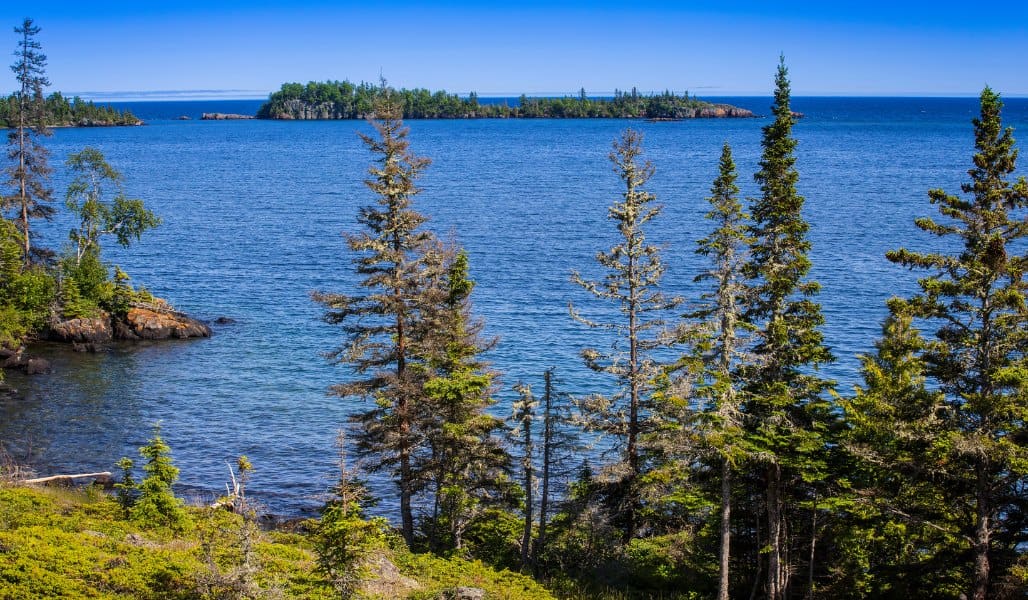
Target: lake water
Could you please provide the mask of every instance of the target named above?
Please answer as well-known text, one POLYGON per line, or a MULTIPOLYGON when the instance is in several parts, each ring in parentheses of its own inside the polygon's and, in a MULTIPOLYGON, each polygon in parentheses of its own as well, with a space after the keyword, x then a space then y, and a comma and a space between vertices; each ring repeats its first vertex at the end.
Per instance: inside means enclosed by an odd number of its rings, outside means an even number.
MULTIPOLYGON (((142 128, 60 129, 49 142, 54 167, 83 146, 96 146, 125 177, 125 189, 164 217, 164 224, 126 252, 112 247, 107 255, 141 284, 198 318, 234 318, 207 340, 116 347, 98 354, 77 354, 51 345, 33 349, 53 361, 53 373, 29 378, 11 373, 7 379, 22 392, 16 399, 0 400, 0 440, 16 458, 30 461, 41 473, 109 470, 120 456, 134 456, 159 420, 182 474, 185 495, 215 494, 229 477, 225 463, 245 453, 256 467, 250 489, 273 513, 296 514, 312 511, 334 481, 334 434, 360 402, 326 396, 325 389, 348 376, 345 368, 328 364, 320 354, 342 341, 337 329, 320 322, 321 308, 308 300, 310 290, 352 291, 357 280, 341 232, 354 232, 357 208, 374 200, 362 183, 371 157, 355 133, 371 129, 361 122, 177 121, 174 117, 215 111, 253 113, 258 101, 134 103, 127 106, 149 123, 142 128)), ((442 237, 453 236, 470 254, 475 306, 501 344, 489 356, 503 377, 496 413, 508 414, 512 385, 521 380, 541 387, 542 370, 556 366, 566 392, 581 394, 609 390, 612 383, 585 370, 578 355, 583 346, 607 346, 611 341, 570 321, 568 301, 600 320, 610 312, 568 281, 571 270, 601 276, 592 256, 615 240, 605 211, 621 189, 607 159, 612 141, 628 126, 645 132, 644 152, 658 170, 649 187, 665 206, 648 237, 666 245, 666 289, 693 299, 701 292, 691 280, 703 265, 693 248, 710 227, 703 217, 722 142, 733 144, 744 195, 753 196, 763 119, 650 123, 622 120, 411 121, 413 151, 434 160, 421 182, 417 205, 442 237)), ((797 124, 799 184, 811 226, 813 277, 823 284, 824 332, 838 360, 823 371, 848 395, 857 379, 859 353, 868 351, 878 334, 886 297, 912 292, 916 276, 885 261, 888 248, 936 245, 911 224, 915 217, 935 214, 925 192, 937 186, 956 193, 970 163, 976 99, 886 99, 796 98, 793 107, 807 116, 797 124)), ((1028 99, 1008 99, 1004 119, 1028 137, 1028 99)), ((48 245, 63 244, 70 223, 59 218, 44 231, 48 245)), ((722 99, 767 115, 768 98, 722 99)), ((393 487, 379 478, 373 487, 390 504, 393 487)), ((68 177, 57 168, 54 196, 62 198, 68 177)))

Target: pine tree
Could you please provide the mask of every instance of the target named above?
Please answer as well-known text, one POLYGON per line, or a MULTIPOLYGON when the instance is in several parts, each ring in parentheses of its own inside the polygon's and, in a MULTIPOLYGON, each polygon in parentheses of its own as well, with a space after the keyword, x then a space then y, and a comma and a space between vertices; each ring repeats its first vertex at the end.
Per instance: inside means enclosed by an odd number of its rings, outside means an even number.
POLYGON ((836 542, 841 559, 837 570, 847 575, 839 582, 846 595, 924 598, 959 596, 963 570, 957 513, 941 498, 931 469, 925 468, 945 458, 932 448, 944 433, 941 424, 942 393, 927 389, 922 354, 927 346, 904 301, 896 298, 889 301, 890 314, 882 326, 882 336, 876 343, 876 354, 861 356, 864 384, 857 387, 855 397, 842 401, 847 427, 843 442, 850 457, 844 468, 845 477, 852 481, 853 492, 847 502, 848 524, 836 542))
POLYGON ((378 136, 359 135, 376 159, 364 184, 376 195, 376 205, 362 207, 357 218, 366 231, 346 237, 350 250, 358 255, 354 260, 364 294, 313 293, 313 299, 329 308, 324 320, 342 326, 347 341, 328 355, 331 361, 348 365, 360 379, 332 386, 330 393, 343 397, 355 397, 374 401, 375 406, 354 416, 358 454, 368 458, 370 470, 390 469, 399 488, 402 535, 408 544, 414 543, 413 498, 417 490, 413 463, 414 455, 423 444, 415 423, 417 404, 421 399, 426 370, 413 367, 423 360, 415 333, 425 329, 418 324, 431 308, 431 296, 439 287, 444 268, 443 257, 434 235, 421 227, 427 219, 413 208, 413 197, 420 191, 414 183, 431 161, 414 155, 409 149, 408 130, 402 123, 399 100, 391 90, 383 89, 372 122, 378 136))
MULTIPOLYGON (((818 328, 824 323, 819 305, 811 299, 819 291, 818 283, 805 279, 812 265, 808 257, 810 242, 805 238, 810 225, 800 215, 804 200, 796 190, 795 149, 797 142, 791 135, 794 119, 790 106, 790 86, 783 56, 778 67, 773 107, 774 121, 763 128, 762 155, 755 178, 763 194, 751 204, 753 245, 745 271, 752 282, 745 318, 757 327, 753 362, 744 372, 747 398, 743 408, 747 425, 747 450, 762 465, 768 528, 768 561, 766 591, 767 600, 779 600, 787 595, 793 566, 790 562, 791 533, 786 527, 788 515, 802 505, 812 506, 816 500, 809 484, 824 479, 825 430, 830 419, 830 408, 823 396, 833 383, 815 375, 819 366, 833 360, 818 328)), ((811 531, 811 553, 815 540, 811 531)))
POLYGON ((622 316, 617 322, 599 323, 585 319, 572 306, 571 313, 575 319, 589 326, 614 331, 619 341, 612 353, 602 353, 594 349, 586 349, 582 353, 588 368, 616 377, 620 391, 613 396, 590 398, 582 406, 587 428, 615 436, 624 444, 621 464, 616 466, 614 475, 621 506, 617 507, 622 525, 623 537, 626 542, 635 534, 641 502, 638 480, 643 471, 639 441, 648 428, 651 382, 658 372, 657 363, 651 352, 669 342, 660 334, 664 324, 662 314, 679 304, 679 299, 666 297, 660 290, 659 284, 665 269, 660 257, 659 247, 646 243, 644 225, 660 214, 660 207, 651 205, 656 196, 643 189, 655 170, 649 161, 640 164, 642 135, 628 128, 613 145, 609 158, 625 186, 622 199, 611 204, 607 215, 617 226, 622 241, 608 251, 596 253, 596 261, 608 271, 602 281, 585 280, 577 271, 571 279, 598 298, 615 304, 622 316), (627 351, 616 350, 622 343, 627 351))
POLYGON ((435 318, 423 321, 424 333, 427 376, 423 386, 424 396, 417 413, 415 425, 429 450, 416 455, 413 467, 417 479, 427 486, 433 497, 429 542, 433 550, 462 550, 464 545, 464 533, 473 520, 487 506, 501 502, 506 496, 510 484, 506 476, 509 457, 500 439, 495 433, 504 423, 486 411, 495 403, 493 397, 496 375, 481 358, 482 353, 495 345, 495 341, 482 337, 483 321, 474 317, 470 298, 475 283, 469 279, 468 255, 461 250, 450 261, 435 318))
POLYGON ((747 359, 745 338, 749 328, 742 315, 746 300, 746 287, 742 273, 751 241, 748 230, 747 217, 738 198, 737 174, 729 143, 724 143, 719 164, 719 173, 712 186, 709 201, 713 209, 705 215, 716 227, 709 236, 699 241, 697 252, 709 258, 711 268, 697 277, 696 282, 712 281, 714 290, 704 295, 705 304, 686 316, 699 326, 688 332, 696 360, 699 364, 695 395, 706 402, 700 424, 702 444, 716 453, 720 460, 720 525, 719 600, 729 598, 732 477, 733 468, 746 457, 740 440, 742 431, 741 388, 738 372, 739 362, 747 359))
POLYGON ((16 102, 13 125, 8 133, 8 155, 13 163, 7 168, 8 182, 14 193, 6 196, 3 205, 5 210, 11 210, 22 239, 24 264, 27 268, 32 258, 32 250, 30 224, 32 219, 50 219, 56 210, 48 204, 52 201, 52 189, 47 186, 51 171, 48 165, 48 151, 39 140, 51 134, 46 124, 44 88, 50 85, 45 75, 46 59, 36 38, 41 29, 31 19, 26 18, 21 26, 14 29, 14 33, 21 35, 15 55, 18 59, 11 67, 20 86, 15 93, 16 102))
POLYGON ((911 251, 903 248, 887 253, 888 259, 900 265, 929 272, 919 280, 920 291, 905 303, 912 316, 935 324, 935 337, 921 353, 926 373, 945 396, 939 411, 942 432, 932 443, 932 452, 940 456, 940 466, 932 475, 945 486, 947 501, 967 514, 960 526, 974 561, 967 595, 978 600, 995 595, 994 582, 1006 576, 1012 559, 1009 549, 1025 543, 1023 528, 1007 529, 1006 520, 1028 508, 1022 492, 1028 485, 1028 398, 1028 309, 1026 303, 1028 256, 1024 243, 1028 235, 1028 184, 1023 176, 1012 183, 1009 178, 1016 168, 1017 155, 1011 128, 1002 128, 1000 96, 987 86, 980 95, 981 115, 973 120, 976 147, 969 182, 960 186, 967 199, 934 188, 928 195, 945 219, 942 223, 926 217, 914 221, 918 228, 961 245, 954 253, 911 251))

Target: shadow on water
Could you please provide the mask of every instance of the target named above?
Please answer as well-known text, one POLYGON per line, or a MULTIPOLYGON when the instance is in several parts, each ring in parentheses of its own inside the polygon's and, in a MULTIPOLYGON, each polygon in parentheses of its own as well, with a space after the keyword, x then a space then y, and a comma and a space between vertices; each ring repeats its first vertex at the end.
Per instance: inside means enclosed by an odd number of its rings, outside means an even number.
POLYGON ((18 391, 11 397, 0 400, 0 439, 16 461, 28 463, 41 474, 111 470, 119 456, 134 454, 146 425, 139 392, 138 361, 143 348, 117 345, 96 353, 75 352, 65 345, 37 344, 29 348, 29 353, 50 360, 52 370, 46 374, 29 376, 15 372, 8 373, 6 382, 18 391))

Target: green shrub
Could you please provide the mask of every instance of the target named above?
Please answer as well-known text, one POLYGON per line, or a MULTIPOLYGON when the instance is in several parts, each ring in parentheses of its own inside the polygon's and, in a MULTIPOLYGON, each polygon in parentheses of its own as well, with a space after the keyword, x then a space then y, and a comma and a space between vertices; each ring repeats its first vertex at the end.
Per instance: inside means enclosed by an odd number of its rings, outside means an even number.
POLYGON ((166 526, 176 530, 182 530, 189 524, 189 518, 183 507, 182 500, 174 496, 171 487, 178 477, 179 469, 172 464, 170 453, 171 449, 160 436, 160 423, 154 425, 153 436, 146 445, 140 448, 140 454, 148 460, 143 469, 146 474, 139 487, 139 496, 131 510, 131 517, 136 521, 147 526, 166 526))

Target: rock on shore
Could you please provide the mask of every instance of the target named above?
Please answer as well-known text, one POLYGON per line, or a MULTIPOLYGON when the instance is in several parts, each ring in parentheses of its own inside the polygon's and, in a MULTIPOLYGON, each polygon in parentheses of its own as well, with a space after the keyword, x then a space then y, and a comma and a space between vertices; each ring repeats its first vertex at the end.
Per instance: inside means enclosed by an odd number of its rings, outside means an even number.
POLYGON ((251 115, 236 114, 228 113, 203 113, 201 119, 204 120, 243 120, 254 119, 255 117, 251 115))
POLYGON ((117 317, 104 312, 95 317, 58 320, 50 325, 47 338, 53 341, 67 342, 78 345, 86 345, 86 350, 116 340, 127 340, 132 341, 198 338, 211 336, 211 330, 209 326, 182 313, 161 307, 137 305, 130 308, 124 317, 117 317))

